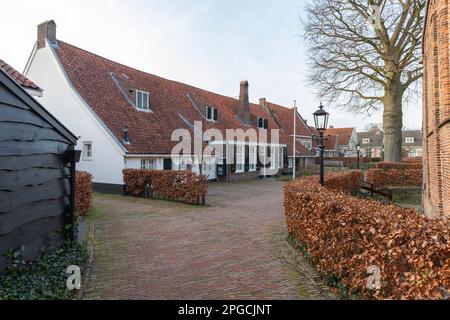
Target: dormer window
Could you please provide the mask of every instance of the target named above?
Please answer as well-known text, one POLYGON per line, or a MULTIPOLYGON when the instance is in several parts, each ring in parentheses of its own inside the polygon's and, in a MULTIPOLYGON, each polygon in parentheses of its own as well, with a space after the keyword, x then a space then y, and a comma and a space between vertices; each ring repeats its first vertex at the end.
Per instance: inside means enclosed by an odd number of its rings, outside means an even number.
POLYGON ((370 139, 365 138, 365 139, 362 140, 363 144, 370 144, 370 139))
POLYGON ((149 111, 149 93, 144 91, 138 90, 136 90, 136 106, 138 110, 147 111, 149 111))
POLYGON ((415 141, 415 139, 411 137, 407 137, 409 138, 406 138, 406 143, 414 143, 415 141))
POLYGON ((218 120, 218 110, 216 108, 207 106, 209 107, 206 107, 206 119, 211 122, 217 122, 218 120))
POLYGON ((263 118, 259 118, 258 116, 257 121, 257 127, 260 129, 266 129, 267 131, 268 127, 268 120, 263 118))

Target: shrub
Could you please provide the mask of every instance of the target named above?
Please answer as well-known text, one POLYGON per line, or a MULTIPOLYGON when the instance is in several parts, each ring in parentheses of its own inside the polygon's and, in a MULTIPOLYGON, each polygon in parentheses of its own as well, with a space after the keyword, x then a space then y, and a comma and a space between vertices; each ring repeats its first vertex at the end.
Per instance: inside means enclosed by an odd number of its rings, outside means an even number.
POLYGON ((92 186, 92 174, 85 172, 76 172, 75 195, 75 206, 76 210, 80 215, 85 216, 89 210, 91 206, 93 189, 92 186))
POLYGON ((400 170, 388 170, 386 171, 378 169, 373 169, 366 172, 366 181, 373 184, 381 186, 421 186, 423 181, 423 170, 412 169, 400 170))
POLYGON ((146 193, 147 191, 157 198, 161 198, 174 201, 182 201, 189 204, 197 204, 207 195, 207 181, 206 177, 198 175, 189 170, 179 171, 167 171, 145 170, 127 169, 123 171, 124 177, 124 181, 127 187, 127 192, 134 196, 139 196, 146 193))
POLYGON ((422 163, 417 163, 413 162, 409 163, 402 163, 386 162, 382 162, 377 164, 375 168, 377 169, 384 170, 420 170, 424 169, 422 163))
MULTIPOLYGON (((344 166, 344 167, 351 168, 356 168, 358 160, 357 157, 332 157, 328 158, 325 158, 325 160, 330 161, 335 161, 342 162, 344 166)), ((360 164, 372 162, 371 160, 373 159, 369 158, 360 157, 360 164)), ((316 160, 317 164, 320 164, 320 160, 319 158, 316 160)))
POLYGON ((303 247, 311 262, 315 264, 319 272, 331 279, 338 279, 342 288, 350 294, 359 294, 362 298, 379 299, 439 299, 443 297, 440 288, 449 288, 450 284, 449 227, 448 219, 430 220, 413 210, 385 204, 372 200, 363 200, 344 193, 321 188, 315 177, 307 177, 287 184, 285 188, 285 211, 289 234, 303 247), (381 290, 370 290, 367 286, 369 267, 377 266, 381 272, 381 290))
POLYGON ((76 243, 66 243, 62 248, 42 254, 36 261, 28 263, 18 268, 11 269, 5 274, 0 277, 0 300, 69 300, 74 298, 74 291, 67 291, 67 281, 68 275, 66 271, 69 266, 74 265, 80 266, 83 274, 85 264, 87 259, 87 250, 82 246, 76 243))
POLYGON ((349 194, 360 191, 360 175, 361 175, 360 171, 348 171, 344 172, 335 172, 326 174, 325 186, 327 189, 345 193, 349 194))
POLYGON ((423 163, 423 158, 421 157, 415 157, 411 158, 404 158, 403 157, 402 162, 407 163, 423 163))

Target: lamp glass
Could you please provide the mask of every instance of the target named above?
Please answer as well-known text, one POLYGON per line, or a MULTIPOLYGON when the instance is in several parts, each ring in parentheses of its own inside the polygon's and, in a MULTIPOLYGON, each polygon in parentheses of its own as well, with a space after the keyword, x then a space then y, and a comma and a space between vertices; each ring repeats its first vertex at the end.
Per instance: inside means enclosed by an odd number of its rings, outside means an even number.
POLYGON ((319 110, 317 110, 314 114, 315 126, 318 131, 322 133, 327 129, 328 125, 329 113, 328 113, 324 110, 322 105, 321 105, 319 110))

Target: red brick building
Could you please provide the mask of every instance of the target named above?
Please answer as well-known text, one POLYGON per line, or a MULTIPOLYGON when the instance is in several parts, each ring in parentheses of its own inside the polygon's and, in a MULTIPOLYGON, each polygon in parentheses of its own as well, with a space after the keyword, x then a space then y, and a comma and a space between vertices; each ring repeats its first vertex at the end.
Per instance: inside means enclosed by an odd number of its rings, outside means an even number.
POLYGON ((424 34, 424 136, 425 177, 424 182, 424 208, 427 215, 432 216, 445 215, 450 217, 450 80, 449 57, 449 0, 428 0, 424 34))

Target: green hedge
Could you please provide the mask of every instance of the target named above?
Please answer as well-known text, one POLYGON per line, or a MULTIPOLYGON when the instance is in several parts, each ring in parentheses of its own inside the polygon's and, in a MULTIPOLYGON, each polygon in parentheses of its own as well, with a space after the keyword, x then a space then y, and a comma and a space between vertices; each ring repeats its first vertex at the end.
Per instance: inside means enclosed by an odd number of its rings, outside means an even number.
POLYGON ((69 276, 66 272, 67 268, 71 265, 80 266, 83 275, 84 266, 87 260, 87 251, 83 246, 76 243, 66 243, 63 247, 48 253, 43 253, 36 261, 25 264, 21 261, 20 254, 11 252, 10 257, 13 261, 13 267, 8 270, 8 272, 0 277, 0 300, 68 300, 73 298, 76 291, 67 291, 67 280, 69 276))

